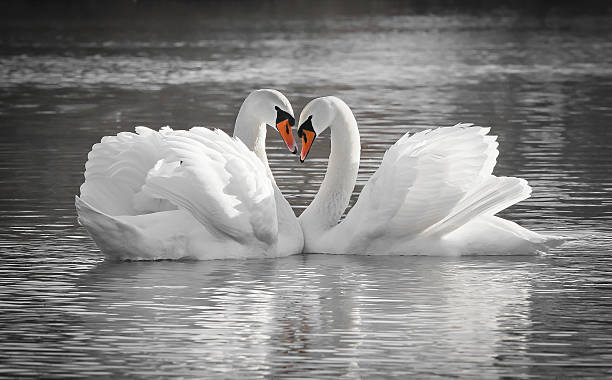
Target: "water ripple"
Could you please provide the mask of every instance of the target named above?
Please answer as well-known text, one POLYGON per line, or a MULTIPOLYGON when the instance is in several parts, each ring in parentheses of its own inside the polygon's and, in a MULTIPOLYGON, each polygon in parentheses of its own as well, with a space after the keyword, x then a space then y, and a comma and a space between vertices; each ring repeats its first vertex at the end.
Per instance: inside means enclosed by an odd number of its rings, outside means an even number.
MULTIPOLYGON (((290 26, 281 20, 272 34, 260 20, 211 20, 192 35, 151 35, 137 27, 127 36, 102 35, 95 25, 74 29, 6 27, 0 41, 0 223, 0 377, 259 378, 446 378, 458 375, 468 378, 612 377, 611 281, 612 267, 610 154, 612 110, 608 100, 612 85, 612 43, 588 18, 549 19, 567 29, 544 28, 537 20, 457 16, 378 16, 301 20, 290 26), (381 161, 384 151, 405 133, 465 121, 492 127, 501 144, 496 174, 525 177, 533 187, 533 197, 501 213, 506 217, 534 230, 570 235, 576 239, 545 256, 512 258, 364 257, 309 255, 273 260, 192 262, 108 263, 76 221, 73 205, 89 148, 103 136, 131 129, 136 125, 187 127, 206 124, 230 131, 239 105, 249 89, 275 86, 289 96, 297 113, 313 96, 334 94, 346 100, 357 116, 362 137, 362 163, 352 202, 381 161)), ((306 163, 300 165, 271 131, 268 140, 270 164, 281 188, 299 215, 315 195, 327 166, 329 134, 321 134, 306 163)))

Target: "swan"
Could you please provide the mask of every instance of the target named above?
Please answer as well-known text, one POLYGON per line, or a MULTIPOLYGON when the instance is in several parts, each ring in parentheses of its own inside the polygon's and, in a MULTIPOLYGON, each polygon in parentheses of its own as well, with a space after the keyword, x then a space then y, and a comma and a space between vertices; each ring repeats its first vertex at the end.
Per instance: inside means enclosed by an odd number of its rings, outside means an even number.
POLYGON ((289 204, 284 198, 274 180, 266 158, 265 145, 267 125, 276 126, 290 151, 297 154, 297 147, 290 128, 295 124, 292 107, 286 97, 276 90, 263 89, 252 92, 244 101, 236 118, 233 138, 222 131, 199 127, 179 131, 165 127, 158 131, 143 127, 136 127, 134 132, 122 132, 114 136, 106 136, 92 148, 85 166, 85 181, 80 188, 80 196, 74 196, 78 219, 107 258, 123 260, 146 260, 190 258, 199 260, 233 258, 274 257, 302 253, 303 237, 299 223, 289 204))
POLYGON ((498 212, 528 197, 531 189, 525 180, 512 177, 498 177, 491 174, 498 154, 496 136, 488 135, 489 129, 466 124, 421 131, 413 135, 407 133, 387 150, 379 167, 366 184, 357 201, 343 221, 339 222, 349 202, 357 177, 360 160, 360 138, 356 120, 350 108, 338 97, 329 96, 312 100, 301 112, 298 133, 302 140, 300 159, 303 163, 315 139, 329 127, 331 131, 331 149, 327 171, 316 196, 299 218, 304 235, 304 253, 407 255, 469 255, 533 254, 559 244, 562 238, 542 235, 494 215, 498 212))

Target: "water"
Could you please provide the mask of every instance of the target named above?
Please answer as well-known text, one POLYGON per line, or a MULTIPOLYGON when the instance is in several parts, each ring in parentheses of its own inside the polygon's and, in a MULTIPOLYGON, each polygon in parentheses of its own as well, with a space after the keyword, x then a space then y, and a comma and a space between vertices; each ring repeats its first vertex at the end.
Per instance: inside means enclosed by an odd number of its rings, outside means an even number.
MULTIPOLYGON (((82 20, 56 11, 29 18, 5 16, 0 38, 0 377, 159 377, 430 378, 455 376, 479 378, 612 377, 612 238, 611 156, 612 32, 609 16, 499 12, 492 16, 461 13, 395 13, 387 8, 351 12, 331 7, 323 16, 285 17, 288 8, 268 7, 248 13, 221 9, 218 17, 191 7, 164 15, 122 18, 85 16, 82 20), (75 219, 73 196, 78 193, 88 149, 103 136, 131 129, 136 125, 186 127, 209 124, 230 131, 238 108, 250 90, 264 87, 277 88, 289 97, 297 113, 312 97, 333 94, 345 100, 356 113, 362 137, 362 163, 356 195, 380 162, 383 152, 406 131, 464 121, 490 126, 499 137, 501 153, 495 173, 525 177, 533 187, 533 197, 503 212, 504 216, 536 231, 572 235, 576 240, 543 256, 502 258, 370 257, 307 255, 274 260, 194 262, 107 263, 75 219)), ((304 165, 288 154, 279 136, 271 132, 268 139, 269 160, 281 189, 299 214, 314 196, 325 171, 330 134, 321 136, 304 165)))

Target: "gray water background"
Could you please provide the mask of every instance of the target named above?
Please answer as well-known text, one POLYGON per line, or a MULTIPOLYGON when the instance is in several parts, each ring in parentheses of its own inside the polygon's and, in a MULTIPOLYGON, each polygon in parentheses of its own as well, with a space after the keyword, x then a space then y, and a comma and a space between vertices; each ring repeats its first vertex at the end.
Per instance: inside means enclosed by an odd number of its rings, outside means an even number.
MULTIPOLYGON (((563 378, 612 376, 612 195, 612 122, 612 21, 607 11, 554 8, 450 10, 389 2, 344 4, 267 2, 256 4, 128 3, 104 5, 91 1, 60 6, 34 2, 4 4, 0 34, 0 377, 152 377, 439 378, 563 378), (290 99, 296 113, 313 97, 336 94, 351 106, 361 127, 362 163, 354 200, 386 151, 404 132, 465 121, 492 127, 501 144, 496 174, 526 178, 533 188, 533 197, 503 212, 503 216, 537 231, 574 236, 576 240, 539 257, 371 257, 304 255, 275 260, 108 263, 76 221, 73 200, 81 181, 88 150, 103 136, 131 130, 136 126, 187 128, 194 125, 216 126, 230 133, 240 103, 253 88, 275 87, 290 99)), ((322 135, 305 165, 288 153, 277 133, 270 131, 267 144, 270 162, 279 185, 299 215, 315 194, 326 168, 330 134, 322 135)))

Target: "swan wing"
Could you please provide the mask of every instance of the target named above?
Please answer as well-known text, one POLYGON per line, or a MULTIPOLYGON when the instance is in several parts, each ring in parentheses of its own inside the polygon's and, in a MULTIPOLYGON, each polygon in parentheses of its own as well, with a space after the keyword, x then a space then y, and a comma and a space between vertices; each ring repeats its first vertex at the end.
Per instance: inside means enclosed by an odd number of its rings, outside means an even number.
POLYGON ((526 182, 515 178, 498 178, 491 175, 498 155, 496 137, 487 135, 490 129, 464 124, 458 124, 454 126, 422 131, 413 135, 406 134, 387 151, 379 168, 367 183, 357 202, 346 218, 346 222, 360 224, 361 230, 375 236, 382 235, 406 238, 429 233, 445 234, 457 228, 467 221, 483 213, 494 213, 524 198, 526 182), (509 189, 502 193, 497 192, 503 188, 509 189), (357 219, 368 223, 358 223, 357 219))
POLYGON ((172 133, 171 129, 166 127, 158 132, 146 127, 136 127, 135 132, 121 132, 114 136, 106 136, 98 143, 93 146, 85 166, 85 180, 80 189, 81 199, 97 209, 109 215, 134 215, 139 213, 138 206, 135 201, 146 179, 148 173, 158 160, 167 154, 163 140, 163 136, 172 133))
POLYGON ((160 160, 148 174, 143 190, 151 196, 169 200, 174 204, 187 210, 203 225, 220 238, 230 237, 240 242, 246 242, 253 238, 266 244, 271 244, 277 240, 278 227, 274 197, 274 189, 264 164, 240 140, 229 136, 221 130, 212 130, 200 127, 195 127, 187 131, 177 131, 165 137, 165 141, 172 154, 173 160, 160 160))

